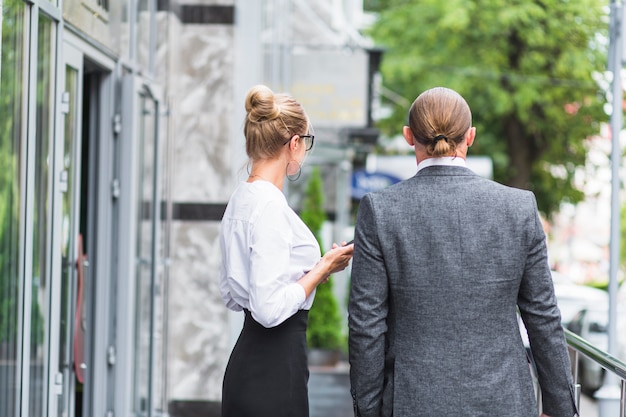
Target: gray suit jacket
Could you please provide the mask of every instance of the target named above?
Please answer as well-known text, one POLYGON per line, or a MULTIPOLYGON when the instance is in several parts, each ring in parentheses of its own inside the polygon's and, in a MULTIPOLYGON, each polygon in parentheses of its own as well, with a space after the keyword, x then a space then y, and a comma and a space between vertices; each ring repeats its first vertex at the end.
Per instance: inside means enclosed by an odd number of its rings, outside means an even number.
POLYGON ((543 412, 554 417, 572 417, 577 413, 570 365, 548 263, 545 236, 538 215, 535 198, 531 192, 507 187, 479 176, 465 167, 433 166, 422 170, 413 178, 366 196, 361 200, 357 219, 349 305, 349 348, 351 386, 356 415, 362 417, 475 416, 537 417, 538 413, 531 375, 517 320, 518 305, 528 332, 542 390, 543 412))

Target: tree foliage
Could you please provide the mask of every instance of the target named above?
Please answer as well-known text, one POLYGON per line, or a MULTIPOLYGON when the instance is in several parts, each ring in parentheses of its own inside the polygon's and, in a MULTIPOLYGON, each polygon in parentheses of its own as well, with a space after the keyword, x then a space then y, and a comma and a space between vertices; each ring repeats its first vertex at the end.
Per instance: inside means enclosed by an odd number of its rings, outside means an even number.
POLYGON ((17 342, 19 278, 19 243, 20 183, 19 179, 20 163, 20 144, 21 101, 23 85, 22 74, 23 57, 22 49, 24 3, 16 0, 6 0, 0 8, 1 17, 2 37, 0 44, 0 115, 0 164, 1 168, 0 173, 0 343, 7 343, 15 347, 17 342))
MULTIPOLYGON (((445 86, 456 90, 466 98, 473 112, 473 123, 477 128, 477 139, 469 155, 488 155, 493 159, 495 180, 516 187, 534 190, 540 210, 548 216, 557 210, 562 200, 574 203, 582 200, 584 194, 573 185, 574 169, 585 162, 585 139, 599 132, 599 125, 608 119, 604 109, 606 98, 601 84, 605 76, 608 32, 608 9, 606 0, 447 0, 369 0, 369 8, 377 10, 379 16, 369 33, 377 45, 385 49, 381 70, 385 87, 403 96, 409 104, 422 91, 435 86, 445 86)), ((406 122, 408 103, 394 103, 392 116, 378 123, 381 130, 388 135, 396 135, 406 122)))
MULTIPOLYGON (((307 343, 310 348, 315 348, 335 350, 340 348, 342 344, 342 335, 341 318, 337 301, 333 292, 332 277, 327 282, 318 286, 313 304, 309 313, 307 332, 307 343)), ((320 234, 323 225, 326 220, 326 215, 324 210, 323 189, 322 179, 319 167, 315 167, 312 171, 304 195, 300 217, 313 233, 321 246, 322 244, 320 234)))

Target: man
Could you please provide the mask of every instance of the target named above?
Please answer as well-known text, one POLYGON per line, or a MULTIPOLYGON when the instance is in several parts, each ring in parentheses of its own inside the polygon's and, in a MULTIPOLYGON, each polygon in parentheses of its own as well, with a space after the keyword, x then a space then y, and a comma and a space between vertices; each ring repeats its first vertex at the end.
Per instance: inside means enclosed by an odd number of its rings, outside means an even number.
POLYGON ((520 336, 517 315, 518 306, 527 330, 542 392, 543 417, 572 417, 577 413, 570 365, 548 263, 545 235, 538 215, 535 198, 531 192, 507 187, 479 176, 465 166, 466 155, 476 136, 469 107, 459 93, 439 87, 423 92, 413 103, 403 134, 408 144, 414 147, 418 173, 410 179, 362 197, 357 218, 349 307, 351 383, 356 415, 362 417, 445 417, 454 416, 537 417, 539 413, 525 349, 520 336))

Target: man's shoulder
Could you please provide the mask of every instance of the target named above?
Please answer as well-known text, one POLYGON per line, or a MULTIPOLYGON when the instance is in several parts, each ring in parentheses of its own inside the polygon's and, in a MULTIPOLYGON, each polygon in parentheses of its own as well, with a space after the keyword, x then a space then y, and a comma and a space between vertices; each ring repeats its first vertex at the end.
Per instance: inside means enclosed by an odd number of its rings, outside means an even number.
MULTIPOLYGON (((463 180, 467 186, 466 191, 470 193, 483 192, 492 193, 496 196, 518 199, 534 199, 534 193, 529 190, 518 188, 501 183, 492 179, 481 176, 468 169, 461 168, 463 174, 463 180)), ((409 198, 414 193, 427 189, 434 190, 432 189, 442 190, 442 182, 426 178, 418 173, 417 175, 390 185, 382 189, 370 192, 366 194, 367 198, 374 201, 393 201, 400 196, 406 196, 409 198)))
POLYGON ((374 200, 384 200, 389 198, 395 195, 400 195, 404 194, 407 190, 407 188, 411 188, 412 186, 410 183, 413 178, 408 179, 404 180, 391 184, 384 188, 367 193, 364 197, 374 200))
POLYGON ((481 177, 484 181, 485 186, 492 188, 497 192, 515 196, 529 198, 534 197, 534 193, 532 191, 500 183, 494 180, 481 177))

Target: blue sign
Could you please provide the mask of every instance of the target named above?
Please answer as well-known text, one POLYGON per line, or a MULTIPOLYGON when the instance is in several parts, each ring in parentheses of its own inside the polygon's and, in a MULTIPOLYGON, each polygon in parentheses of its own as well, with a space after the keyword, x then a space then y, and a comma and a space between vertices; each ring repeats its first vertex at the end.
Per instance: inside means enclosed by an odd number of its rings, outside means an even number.
POLYGON ((352 190, 351 194, 353 198, 358 199, 362 198, 366 193, 383 189, 391 185, 401 181, 401 179, 389 174, 381 172, 368 172, 364 170, 358 170, 353 172, 352 179, 352 190))

